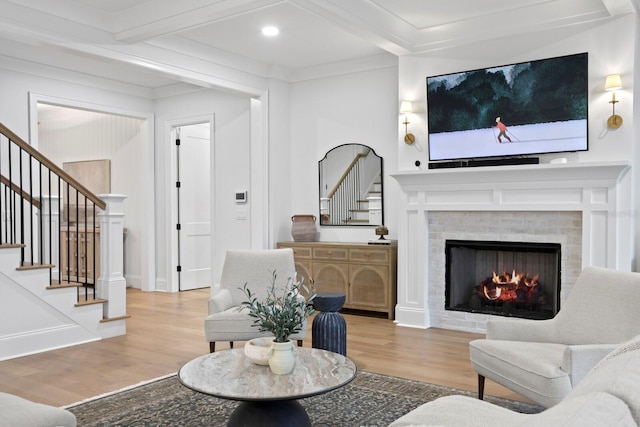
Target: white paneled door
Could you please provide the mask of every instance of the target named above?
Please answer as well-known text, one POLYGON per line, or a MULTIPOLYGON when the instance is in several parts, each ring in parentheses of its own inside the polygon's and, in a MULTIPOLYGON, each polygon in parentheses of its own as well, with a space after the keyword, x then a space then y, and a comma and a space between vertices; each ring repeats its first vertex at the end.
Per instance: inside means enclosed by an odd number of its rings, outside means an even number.
POLYGON ((211 147, 210 124, 207 123, 176 127, 177 173, 177 182, 176 187, 178 203, 178 235, 179 257, 178 264, 179 290, 189 290, 211 286, 212 277, 211 262, 211 196, 210 185, 211 181, 210 154, 211 147))

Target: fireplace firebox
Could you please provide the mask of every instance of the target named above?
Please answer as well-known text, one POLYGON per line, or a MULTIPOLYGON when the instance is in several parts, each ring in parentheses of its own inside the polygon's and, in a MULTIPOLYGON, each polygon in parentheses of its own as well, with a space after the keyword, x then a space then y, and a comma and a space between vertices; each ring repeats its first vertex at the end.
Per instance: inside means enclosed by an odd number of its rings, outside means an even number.
POLYGON ((450 310, 534 319, 552 319, 560 309, 561 261, 561 244, 552 243, 489 241, 459 240, 446 240, 445 245, 446 264, 445 275, 445 309, 450 310))

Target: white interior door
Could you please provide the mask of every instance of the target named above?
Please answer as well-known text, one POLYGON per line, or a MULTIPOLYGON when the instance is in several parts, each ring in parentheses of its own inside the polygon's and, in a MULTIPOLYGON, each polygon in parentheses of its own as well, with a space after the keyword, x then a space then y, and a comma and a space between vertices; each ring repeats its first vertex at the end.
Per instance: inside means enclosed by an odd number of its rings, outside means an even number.
POLYGON ((211 286, 212 281, 211 254, 211 217, 210 206, 211 190, 210 186, 211 180, 210 155, 211 146, 210 129, 210 123, 206 123, 184 126, 176 129, 181 143, 176 146, 177 154, 178 190, 178 208, 179 236, 178 240, 179 252, 179 290, 189 290, 211 286))

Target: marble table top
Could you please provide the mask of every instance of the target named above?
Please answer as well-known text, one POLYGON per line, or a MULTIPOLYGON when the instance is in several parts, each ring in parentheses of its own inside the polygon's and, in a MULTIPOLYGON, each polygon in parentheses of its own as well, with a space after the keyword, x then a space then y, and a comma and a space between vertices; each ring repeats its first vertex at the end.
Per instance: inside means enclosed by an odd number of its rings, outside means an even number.
POLYGON ((182 384, 194 390, 221 398, 244 401, 283 400, 296 399, 321 394, 345 385, 353 379, 358 371, 354 362, 341 354, 314 348, 295 347, 296 362, 292 373, 285 375, 272 374, 269 367, 255 364, 246 357, 242 348, 218 351, 197 358, 183 365, 177 375, 182 384))

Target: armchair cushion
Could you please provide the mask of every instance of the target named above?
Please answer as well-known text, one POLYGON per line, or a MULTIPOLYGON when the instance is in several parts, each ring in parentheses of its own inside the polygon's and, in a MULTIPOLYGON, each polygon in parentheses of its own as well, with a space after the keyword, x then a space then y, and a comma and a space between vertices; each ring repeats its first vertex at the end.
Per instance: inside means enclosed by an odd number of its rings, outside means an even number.
POLYGON ((520 342, 514 341, 481 339, 470 342, 470 353, 473 368, 477 373, 525 396, 546 407, 552 406, 562 400, 572 389, 569 374, 561 369, 566 346, 561 344, 520 342))
POLYGON ((508 409, 466 396, 453 395, 439 398, 433 401, 424 404, 391 423, 389 427, 431 426, 479 427, 486 426, 490 427, 509 426, 515 426, 522 421, 524 416, 508 409))
POLYGON ((608 354, 616 348, 616 345, 608 344, 596 344, 592 345, 578 345, 566 346, 560 368, 569 374, 571 384, 578 384, 591 369, 608 354))
POLYGON ((640 335, 620 346, 606 357, 588 373, 584 380, 579 383, 566 398, 572 398, 598 391, 606 392, 617 397, 625 402, 630 409, 636 422, 640 424, 640 335))
POLYGON ((75 415, 65 409, 33 402, 11 394, 0 392, 0 427, 11 427, 15 426, 26 427, 47 427, 51 426, 62 427, 64 426, 75 427, 77 423, 75 415))
POLYGON ((220 313, 233 307, 233 304, 231 294, 228 289, 221 289, 209 299, 208 311, 209 315, 216 313, 220 313))
POLYGON ((480 400, 464 396, 446 396, 420 406, 392 423, 390 427, 428 426, 439 427, 449 426, 454 427, 511 427, 515 426, 528 427, 546 426, 551 427, 600 427, 605 426, 638 427, 631 413, 625 402, 608 393, 596 392, 563 401, 562 403, 537 414, 523 414, 480 400))
POLYGON ((515 318, 490 318, 486 326, 486 338, 513 341, 542 342, 546 342, 559 343, 557 328, 553 319, 545 320, 535 320, 515 318))

